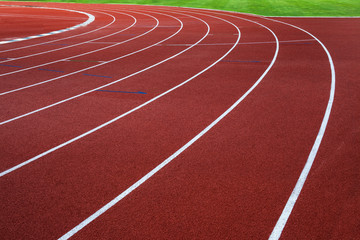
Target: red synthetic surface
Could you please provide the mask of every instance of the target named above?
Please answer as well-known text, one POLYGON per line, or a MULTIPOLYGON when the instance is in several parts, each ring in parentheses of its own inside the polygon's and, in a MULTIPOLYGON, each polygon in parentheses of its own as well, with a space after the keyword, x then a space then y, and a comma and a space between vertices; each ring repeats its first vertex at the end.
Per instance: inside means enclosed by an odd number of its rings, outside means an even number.
MULTIPOLYGON (((268 67, 276 51, 275 37, 253 20, 271 29, 280 41, 278 56, 274 65, 259 85, 235 109, 208 132, 142 185, 73 236, 74 239, 268 239, 300 175, 319 130, 329 98, 331 79, 329 61, 322 46, 307 34, 293 27, 253 15, 192 9, 122 5, 93 5, 46 3, 30 3, 34 5, 78 10, 92 14, 97 18, 90 25, 60 34, 21 42, 0 45, 0 93, 66 75, 53 81, 0 96, 1 101, 0 116, 2 122, 96 88, 142 70, 135 75, 102 89, 111 91, 142 92, 147 94, 96 91, 1 125, 0 168, 2 172, 82 134, 150 100, 190 78, 224 56, 238 40, 236 25, 241 31, 240 42, 224 59, 191 81, 138 110, 97 131, 59 149, 1 177, 1 194, 0 233, 3 239, 58 239, 120 194, 184 145, 222 114, 252 86, 268 67), (177 56, 147 70, 143 70, 179 53, 205 37, 200 43, 177 56), (116 60, 111 60, 139 50, 136 54, 116 60), (172 36, 167 40, 145 50, 140 50, 172 36), (100 66, 101 61, 112 61, 100 66)), ((335 100, 323 141, 307 180, 280 239, 356 239, 360 232, 359 151, 357 147, 360 143, 360 90, 358 65, 360 54, 358 42, 360 18, 278 18, 308 31, 322 41, 333 58, 336 74, 335 100)), ((8 14, 13 13, 27 15, 54 15, 56 11, 31 8, 2 7, 0 20, 17 27, 18 33, 1 30, 0 39, 44 33, 38 27, 41 19, 33 17, 26 22, 35 28, 25 28, 20 19, 8 14)), ((86 17, 60 10, 55 21, 47 21, 46 32, 68 27, 85 21, 86 17)), ((24 3, 2 2, 11 5, 24 3)))

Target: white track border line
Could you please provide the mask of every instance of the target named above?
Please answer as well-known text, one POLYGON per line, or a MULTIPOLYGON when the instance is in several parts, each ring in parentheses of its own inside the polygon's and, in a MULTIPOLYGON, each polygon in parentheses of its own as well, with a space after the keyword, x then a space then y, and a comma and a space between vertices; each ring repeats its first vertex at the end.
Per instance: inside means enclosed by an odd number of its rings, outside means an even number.
MULTIPOLYGON (((271 68, 275 62, 278 54, 279 47, 279 43, 275 33, 265 26, 256 22, 250 20, 246 20, 257 24, 267 29, 272 33, 276 40, 276 50, 273 58, 270 64, 266 70, 248 91, 243 95, 229 108, 214 121, 204 129, 197 135, 178 150, 164 161, 131 186, 111 201, 105 205, 93 214, 78 225, 62 236, 59 240, 65 240, 71 237, 86 226, 91 222, 108 210, 145 182, 163 168, 174 159, 194 143, 225 117, 249 95, 263 79, 271 68)), ((239 35, 237 41, 233 46, 226 54, 211 65, 206 69, 203 70, 203 72, 215 65, 216 63, 220 61, 228 55, 236 46, 240 39, 240 30, 234 24, 223 19, 225 21, 231 24, 237 28, 239 35)), ((199 72, 196 76, 201 74, 202 72, 199 72)))
POLYGON ((84 18, 76 17, 59 17, 51 15, 46 15, 44 14, 40 15, 30 14, 6 13, 1 13, 0 11, 0 17, 4 17, 19 18, 24 17, 36 19, 39 18, 45 21, 45 19, 68 20, 80 20, 84 18))
MULTIPOLYGON (((6 95, 15 92, 36 86, 44 84, 50 82, 81 72, 98 67, 103 65, 126 57, 142 51, 150 47, 146 47, 144 48, 119 57, 106 61, 101 61, 101 63, 69 73, 53 78, 36 83, 21 87, 3 92, 0 93, 0 96, 6 95)), ((156 23, 153 28, 141 34, 137 35, 136 36, 114 44, 87 52, 73 56, 58 60, 40 65, 35 66, 30 68, 34 68, 51 64, 64 61, 67 61, 74 58, 87 55, 117 46, 136 39, 141 37, 155 30, 158 26, 159 22, 157 18, 145 13, 133 12, 134 13, 140 14, 148 16, 152 18, 156 21, 156 23)), ((134 23, 126 28, 119 31, 106 36, 107 37, 111 35, 117 34, 126 30, 130 29, 136 22, 136 20, 134 23)), ((4 75, 8 75, 6 72, 4 75)), ((95 38, 91 41, 96 40, 95 38)), ((14 73, 16 72, 12 72, 10 73, 14 73)), ((4 76, 2 75, 0 74, 0 76, 4 76)))
POLYGON ((307 160, 305 165, 291 194, 268 240, 275 240, 279 239, 286 224, 290 215, 299 196, 306 180, 318 151, 325 132, 330 115, 334 99, 335 93, 335 85, 336 81, 335 76, 335 69, 333 61, 331 56, 328 50, 322 42, 312 34, 301 28, 294 25, 279 21, 271 19, 269 20, 281 23, 295 28, 304 32, 316 40, 323 48, 327 55, 331 71, 331 85, 330 94, 325 113, 318 133, 307 160))
MULTIPOLYGON (((46 51, 29 55, 24 56, 1 61, 0 62, 1 63, 3 63, 17 60, 26 58, 40 55, 65 49, 89 43, 93 43, 93 41, 95 41, 115 35, 124 31, 127 30, 133 26, 134 26, 137 21, 135 17, 129 14, 117 11, 106 10, 109 12, 126 15, 129 16, 134 19, 135 22, 128 27, 119 31, 100 37, 90 40, 71 45, 46 51)), ((70 58, 81 56, 105 49, 124 43, 125 42, 115 42, 117 43, 113 43, 113 45, 102 48, 92 51, 84 53, 79 55, 73 56, 70 58)), ((32 67, 20 70, 6 73, 0 75, 1 76, 9 75, 15 73, 20 72, 27 70, 33 69, 33 67, 32 67)), ((106 14, 112 16, 114 20, 109 24, 106 26, 112 25, 116 19, 113 15, 105 13, 106 14)), ((137 12, 132 11, 126 11, 129 12, 135 13, 142 14, 137 12)), ((57 61, 53 62, 47 63, 46 64, 51 64, 57 62, 57 61)), ((66 61, 64 60, 57 60, 60 61, 66 61)), ((142 15, 146 15, 148 14, 144 14, 142 15)), ((127 10, 122 10, 125 11, 127 10)))
MULTIPOLYGON (((115 35, 129 29, 133 26, 134 26, 137 21, 134 17, 130 15, 125 13, 121 13, 117 12, 118 14, 122 14, 127 15, 133 18, 134 19, 134 23, 124 29, 121 30, 107 35, 96 38, 83 42, 82 42, 72 45, 51 50, 34 54, 29 55, 12 59, 6 60, 0 62, 1 63, 17 60, 30 57, 39 55, 64 49, 77 46, 84 44, 101 39, 106 38, 110 36, 115 35)), ((135 39, 136 37, 132 38, 129 38, 131 39, 116 44, 101 48, 87 52, 69 57, 41 64, 34 66, 29 67, 18 70, 8 72, 0 74, 0 77, 9 75, 21 72, 44 66, 63 61, 81 56, 82 56, 96 52, 124 43, 131 40, 135 39)), ((111 24, 117 19, 115 17, 114 20, 111 24)))
MULTIPOLYGON (((44 54, 61 50, 77 46, 84 44, 101 39, 114 35, 123 31, 124 31, 130 27, 128 27, 120 31, 113 33, 97 38, 90 40, 85 41, 71 45, 63 47, 56 48, 54 49, 36 53, 19 57, 13 58, 6 60, 0 61, 0 63, 10 62, 13 61, 31 57, 40 55, 44 54)), ((106 26, 106 27, 112 25, 116 20, 116 19, 113 15, 105 13, 113 18, 113 21, 107 25, 106 26)), ((131 24, 132 27, 136 22, 136 18, 131 15, 124 13, 120 13, 120 12, 117 14, 123 14, 129 16, 134 19, 135 23, 131 24)), ((4 76, 5 75, 0 75, 0 76, 4 76)), ((10 74, 13 72, 9 72, 10 74)))
POLYGON ((37 7, 35 8, 46 9, 59 10, 79 13, 88 16, 88 19, 84 22, 68 28, 54 31, 37 35, 30 36, 23 38, 19 38, 11 40, 5 41, 0 41, 0 45, 3 44, 5 44, 17 42, 31 39, 43 37, 61 33, 77 29, 78 28, 86 26, 91 23, 95 20, 95 16, 94 16, 91 14, 84 12, 75 10, 56 8, 41 7, 37 7))
MULTIPOLYGON (((61 38, 49 41, 39 43, 30 45, 23 46, 21 47, 13 48, 5 50, 1 50, 0 53, 8 52, 22 49, 37 46, 47 44, 59 41, 76 37, 85 35, 98 31, 111 25, 111 23, 110 23, 106 25, 96 29, 79 34, 68 36, 70 37, 61 38)), ((103 14, 114 17, 111 15, 100 11, 92 10, 90 11, 103 14)))

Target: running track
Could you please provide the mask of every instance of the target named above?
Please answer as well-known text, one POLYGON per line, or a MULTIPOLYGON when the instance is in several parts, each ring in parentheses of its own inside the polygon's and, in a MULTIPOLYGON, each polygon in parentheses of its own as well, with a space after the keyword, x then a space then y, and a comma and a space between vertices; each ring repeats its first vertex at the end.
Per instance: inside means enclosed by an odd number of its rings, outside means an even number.
POLYGON ((124 5, 91 5, 48 3, 27 3, 1 2, 0 11, 1 28, 0 41, 8 41, 71 28, 67 31, 21 41, 0 44, 1 154, 1 239, 200 239, 355 239, 360 235, 359 152, 360 136, 359 32, 360 18, 265 18, 253 15, 210 10, 124 5))

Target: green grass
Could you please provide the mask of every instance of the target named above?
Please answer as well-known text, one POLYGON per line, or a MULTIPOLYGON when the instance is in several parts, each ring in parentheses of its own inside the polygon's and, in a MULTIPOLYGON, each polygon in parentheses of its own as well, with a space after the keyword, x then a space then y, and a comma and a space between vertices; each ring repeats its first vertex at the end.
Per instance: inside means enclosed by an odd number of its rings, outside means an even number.
MULTIPOLYGON (((157 5, 176 6, 203 8, 218 9, 250 13, 268 16, 360 16, 360 0, 58 0, 53 2, 66 2, 89 3, 114 3, 137 4, 157 5)), ((40 1, 52 1, 50 0, 37 0, 40 1)))

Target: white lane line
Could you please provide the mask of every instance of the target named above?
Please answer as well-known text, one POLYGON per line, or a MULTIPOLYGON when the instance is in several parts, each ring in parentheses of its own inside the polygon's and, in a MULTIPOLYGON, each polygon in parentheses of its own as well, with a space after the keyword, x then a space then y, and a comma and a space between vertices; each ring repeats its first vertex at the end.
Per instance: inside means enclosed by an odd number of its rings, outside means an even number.
MULTIPOLYGON (((13 48, 5 50, 1 50, 0 53, 13 51, 22 49, 32 47, 41 45, 48 44, 59 41, 76 37, 85 35, 98 31, 111 25, 111 23, 108 24, 102 27, 86 32, 79 34, 73 35, 68 37, 62 38, 57 39, 40 43, 30 45, 22 46, 24 47, 13 48)), ((112 15, 102 12, 93 10, 90 11, 95 12, 103 14, 110 16, 112 16, 114 20, 115 19, 112 15)))
MULTIPOLYGON (((115 44, 97 49, 87 52, 69 57, 38 65, 24 69, 19 70, 2 74, 0 74, 0 76, 10 75, 11 74, 28 70, 48 65, 59 62, 65 61, 82 56, 88 55, 97 52, 114 47, 133 40, 143 36, 149 33, 154 30, 157 26, 158 24, 158 20, 154 17, 150 15, 142 13, 145 15, 149 16, 154 19, 155 19, 156 23, 152 28, 144 33, 115 44)), ((30 85, 15 89, 5 92, 0 93, 0 96, 3 95, 13 92, 21 90, 48 82, 51 80, 45 80, 45 81, 30 85)), ((101 38, 107 37, 124 31, 129 29, 129 28, 133 27, 136 22, 136 20, 134 23, 126 28, 114 33, 96 39, 90 40, 92 41, 97 40, 101 38)), ((97 66, 99 65, 96 65, 89 68, 86 69, 89 69, 97 66)))
MULTIPOLYGON (((88 43, 89 42, 94 41, 108 37, 116 34, 120 32, 124 31, 130 27, 128 27, 120 31, 110 34, 97 38, 83 42, 82 42, 75 44, 50 50, 37 53, 14 58, 1 61, 0 62, 1 63, 9 62, 21 59, 27 58, 44 54, 61 50, 77 46, 88 43)), ((112 25, 116 20, 116 19, 113 15, 105 13, 105 14, 110 16, 113 18, 112 22, 105 26, 103 27, 106 27, 112 25)), ((124 13, 120 13, 131 17, 132 19, 133 17, 134 23, 130 26, 133 26, 136 22, 136 18, 128 14, 124 13)), ((9 72, 5 74, 6 75, 12 74, 12 72, 9 72)), ((4 75, 0 75, 0 76, 4 76, 4 75)))
MULTIPOLYGON (((145 50, 149 48, 150 47, 145 47, 145 48, 138 50, 122 56, 106 61, 98 61, 101 62, 101 63, 85 68, 66 74, 40 82, 22 87, 10 90, 3 92, 0 93, 0 96, 6 95, 15 92, 33 87, 54 81, 65 77, 69 76, 91 69, 101 66, 105 64, 110 63, 123 58, 133 55, 137 53, 145 50)), ((152 18, 156 21, 156 24, 152 28, 145 32, 132 38, 117 43, 106 47, 101 48, 88 52, 67 58, 59 60, 55 61, 57 62, 66 61, 71 61, 69 60, 77 57, 86 55, 103 50, 114 47, 141 37, 155 30, 159 23, 158 19, 150 15, 143 13, 141 14, 148 16, 152 18)), ((118 32, 115 33, 118 33, 124 31, 132 27, 136 22, 136 19, 135 22, 131 25, 124 29, 118 32)), ((3 124, 1 123, 0 123, 1 126, 3 124)), ((45 65, 49 65, 47 64, 43 64, 45 65)), ((44 66, 40 65, 38 66, 44 66)))
POLYGON ((38 35, 30 36, 23 38, 19 38, 6 41, 0 41, 0 45, 3 44, 5 44, 17 42, 31 39, 36 38, 52 35, 61 33, 73 30, 78 28, 83 27, 91 23, 95 20, 95 16, 94 16, 91 14, 84 12, 75 10, 56 8, 40 7, 38 8, 45 9, 61 10, 63 11, 74 12, 86 15, 88 18, 86 21, 80 24, 74 25, 76 26, 69 27, 65 29, 58 30, 47 33, 40 34, 38 35))
POLYGON ((30 18, 53 19, 70 20, 80 20, 85 19, 82 17, 71 17, 67 16, 62 17, 49 15, 41 14, 42 15, 27 14, 9 13, 0 13, 0 17, 13 17, 18 18, 23 17, 30 18))
MULTIPOLYGON (((0 173, 0 177, 1 177, 18 169, 36 160, 53 152, 82 138, 102 128, 135 111, 145 106, 163 96, 190 81, 191 79, 186 81, 163 93, 142 104, 115 118, 93 129, 66 142, 44 152, 30 159, 15 166, 0 173)), ((195 43, 194 45, 168 58, 160 62, 138 72, 139 73, 145 71, 154 67, 160 64, 176 57, 197 45, 195 43)), ((210 30, 209 26, 206 22, 199 18, 192 17, 201 21, 206 25, 208 29, 206 33, 197 43, 201 42, 202 40, 206 38, 210 30)), ((178 31, 163 41, 167 40, 174 36, 183 29, 183 24, 180 20, 175 17, 172 17, 180 22, 181 26, 178 31)), ((186 14, 182 14, 186 16, 191 16, 186 14)), ((162 15, 167 15, 166 13, 162 15)), ((94 91, 98 89, 94 89, 94 91)), ((117 80, 120 81, 121 79, 117 80)))
MULTIPOLYGON (((24 56, 16 58, 0 61, 0 63, 8 62, 21 59, 27 58, 44 54, 61 50, 81 45, 94 41, 112 36, 122 32, 134 26, 137 21, 136 18, 131 15, 124 13, 120 13, 131 17, 134 21, 131 25, 119 31, 100 37, 94 39, 63 47, 46 51, 29 55, 24 56)), ((21 72, 32 69, 42 66, 47 65, 65 60, 65 59, 60 59, 62 60, 58 60, 51 62, 46 63, 31 67, 25 68, 15 71, 9 72, 2 74, 0 74, 0 76, 4 76, 9 75, 16 73, 21 72)), ((76 57, 81 56, 92 53, 94 52, 103 50, 105 48, 101 48, 96 50, 95 50, 67 58, 66 59, 70 59, 76 57)), ((116 20, 116 18, 111 15, 113 18, 112 25, 116 20)))
POLYGON ((312 34, 301 28, 294 25, 279 21, 271 19, 269 20, 277 22, 293 27, 302 31, 306 33, 317 41, 323 48, 327 55, 331 71, 331 85, 330 94, 325 112, 320 128, 305 165, 291 194, 271 234, 269 238, 271 240, 275 240, 279 239, 286 224, 296 202, 300 194, 304 184, 310 171, 315 158, 318 151, 325 132, 330 115, 334 99, 335 91, 335 82, 336 84, 335 75, 335 69, 333 61, 331 56, 328 50, 322 42, 312 34))
MULTIPOLYGON (((270 29, 263 25, 259 24, 267 29, 272 33, 276 40, 276 51, 270 65, 268 67, 262 75, 250 89, 242 96, 228 109, 222 114, 214 121, 204 129, 197 135, 164 161, 123 192, 115 198, 101 208, 93 214, 78 225, 62 236, 59 240, 65 240, 71 237, 86 226, 97 218, 116 204, 149 179, 168 164, 194 143, 225 117, 227 115, 244 99, 251 93, 262 80, 271 68, 275 62, 278 54, 279 44, 278 40, 276 36, 270 29)), ((238 27, 232 23, 225 20, 221 19, 231 24, 236 28, 239 33, 237 41, 229 51, 223 56, 207 68, 203 70, 203 72, 210 68, 227 56, 236 46, 239 41, 241 36, 240 31, 238 27)), ((200 75, 201 73, 197 74, 200 75)))

